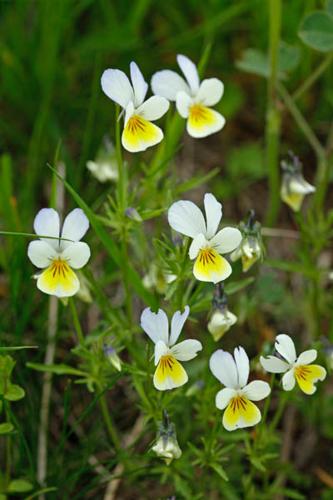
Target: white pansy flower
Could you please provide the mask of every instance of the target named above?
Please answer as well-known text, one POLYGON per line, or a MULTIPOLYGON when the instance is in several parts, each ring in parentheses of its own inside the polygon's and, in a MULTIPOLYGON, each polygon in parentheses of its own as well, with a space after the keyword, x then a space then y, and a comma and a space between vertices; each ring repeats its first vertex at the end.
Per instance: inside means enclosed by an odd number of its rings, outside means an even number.
POLYGON ((168 220, 171 227, 176 231, 193 239, 189 251, 190 260, 196 259, 193 270, 194 275, 198 280, 203 281, 217 283, 228 278, 232 271, 232 269, 228 261, 220 255, 231 252, 240 244, 242 236, 238 229, 230 227, 226 227, 218 231, 218 229, 222 216, 222 206, 212 194, 205 194, 204 201, 206 221, 202 212, 193 202, 182 200, 174 203, 168 210, 168 220))
POLYGON ((225 307, 221 309, 216 309, 213 313, 208 324, 208 330, 212 335, 214 340, 216 341, 220 340, 225 333, 237 322, 237 316, 230 311, 225 307))
POLYGON ((303 392, 309 395, 313 394, 316 390, 315 384, 318 380, 323 381, 326 376, 326 371, 322 366, 311 363, 317 358, 317 352, 314 348, 303 352, 297 357, 294 343, 290 336, 283 334, 276 336, 275 349, 283 359, 276 356, 260 357, 260 361, 263 367, 267 372, 274 373, 284 373, 282 380, 283 389, 290 392, 295 386, 296 381, 303 392))
POLYGON ((280 194, 282 200, 296 212, 300 210, 303 200, 306 195, 314 192, 316 188, 304 179, 303 175, 299 174, 291 175, 289 173, 285 173, 282 179, 281 190, 280 194))
POLYGON ((183 55, 177 55, 177 62, 185 78, 173 71, 169 70, 163 70, 158 72, 153 75, 151 83, 152 88, 155 95, 159 95, 176 102, 176 106, 179 113, 182 117, 187 119, 187 130, 190 135, 195 138, 201 138, 217 132, 222 129, 225 123, 225 119, 222 115, 210 108, 219 102, 222 97, 224 88, 223 84, 218 78, 211 78, 200 81, 197 68, 191 60, 183 55))
POLYGON ((163 133, 161 129, 151 122, 159 119, 166 113, 169 107, 169 101, 161 96, 152 96, 145 101, 148 85, 145 81, 141 72, 135 62, 131 62, 130 67, 131 83, 125 73, 117 69, 108 69, 104 71, 101 80, 102 89, 107 96, 122 107, 125 112, 125 116, 124 129, 122 133, 122 143, 124 148, 130 152, 139 152, 157 144, 163 139, 163 133))
POLYGON ((184 312, 177 311, 173 316, 171 323, 171 329, 169 334, 169 324, 167 315, 163 310, 159 309, 157 313, 153 313, 148 307, 144 310, 141 316, 141 327, 155 344, 154 360, 156 368, 153 381, 155 388, 162 391, 172 389, 184 385, 188 380, 188 375, 179 361, 187 361, 196 357, 198 351, 202 350, 202 345, 198 340, 188 339, 176 344, 184 324, 189 314, 189 307, 186 306, 184 312))
POLYGON ((222 350, 218 350, 214 352, 210 359, 210 368, 213 374, 225 387, 216 394, 216 404, 217 408, 224 411, 222 423, 226 430, 231 431, 256 425, 261 419, 261 413, 259 409, 253 402, 261 400, 267 397, 271 391, 269 384, 261 380, 256 380, 248 383, 249 371, 249 359, 245 351, 241 346, 234 350, 234 357, 229 353, 222 350))
POLYGON ((39 211, 34 221, 34 229, 37 235, 40 235, 40 239, 30 243, 28 247, 28 256, 32 263, 37 267, 45 270, 36 276, 37 280, 37 286, 42 292, 59 297, 69 297, 75 295, 78 291, 80 286, 78 277, 72 269, 81 269, 88 261, 90 257, 90 247, 85 243, 80 241, 87 231, 89 227, 89 222, 82 209, 75 209, 67 215, 60 231, 60 219, 56 210, 46 208, 39 211))

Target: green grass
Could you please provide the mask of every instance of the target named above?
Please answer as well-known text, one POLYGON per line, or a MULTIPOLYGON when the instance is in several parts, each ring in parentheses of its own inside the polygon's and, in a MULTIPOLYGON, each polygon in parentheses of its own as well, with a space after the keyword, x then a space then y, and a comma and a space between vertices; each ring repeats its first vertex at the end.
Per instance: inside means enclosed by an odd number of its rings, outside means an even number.
MULTIPOLYGON (((208 368, 209 356, 218 348, 229 350, 244 344, 257 370, 257 355, 270 347, 277 333, 290 333, 301 348, 317 347, 322 365, 326 363, 324 346, 333 341, 332 298, 330 281, 333 214, 330 184, 332 177, 332 52, 320 52, 303 43, 298 34, 303 17, 332 3, 317 0, 282 2, 281 33, 275 35, 293 50, 281 81, 271 77, 271 61, 267 58, 269 38, 269 2, 242 0, 173 1, 45 0, 38 2, 2 0, 0 4, 1 119, 0 124, 0 313, 1 347, 39 346, 6 353, 17 361, 11 380, 25 389, 26 397, 14 403, 5 402, 0 421, 11 421, 15 429, 9 436, 0 436, 0 492, 4 491, 9 478, 27 480, 33 488, 14 497, 29 499, 46 487, 46 499, 103 498, 112 473, 121 479, 115 498, 187 498, 266 499, 283 492, 287 498, 331 498, 330 481, 321 471, 332 474, 332 384, 328 379, 311 399, 294 390, 286 404, 287 408, 272 431, 224 431, 213 399, 219 387, 208 368), (160 68, 176 69, 176 53, 186 54, 198 64, 202 75, 223 79, 226 94, 216 108, 228 119, 223 132, 196 142, 184 134, 184 121, 171 110, 161 122, 166 141, 142 154, 122 153, 125 166, 123 184, 99 184, 87 170, 86 161, 94 159, 106 133, 116 144, 115 107, 100 89, 100 73, 110 66, 128 72, 131 60, 137 61, 147 80, 160 68), (48 341, 49 298, 36 289, 33 267, 26 252, 34 218, 39 208, 53 206, 61 185, 64 189, 64 214, 78 206, 84 209, 92 225, 85 239, 93 249, 90 263, 84 270, 93 300, 89 305, 75 299, 78 316, 86 341, 79 346, 70 307, 59 302, 48 436, 48 465, 45 485, 37 484, 38 439, 44 359, 48 341), (260 222, 268 221, 277 236, 265 236, 267 259, 244 275, 238 262, 226 286, 230 307, 240 320, 217 345, 206 329, 213 296, 213 285, 194 282, 185 246, 174 246, 166 219, 167 208, 178 199, 192 199, 201 205, 203 192, 211 192, 223 202, 225 223, 237 224, 253 208, 260 222), (204 352, 189 364, 190 382, 183 388, 163 395, 154 389, 151 378, 153 373, 152 348, 138 324, 142 308, 162 306, 170 315, 186 301, 193 311, 184 334, 202 340, 204 352), (284 204, 280 206, 275 166, 292 149, 303 161, 306 180, 317 185, 317 192, 296 217, 284 204), (150 451, 163 407, 175 424, 183 456, 168 467, 150 451), (178 276, 162 295, 143 286, 142 280, 152 262, 178 276), (123 364, 120 374, 106 359, 101 346, 111 336, 123 364), (136 207, 145 222, 133 221, 124 214, 124 207, 136 207), (274 111, 282 123, 279 130, 266 119, 267 108, 274 111), (288 438, 292 444, 287 463, 281 458, 282 442, 288 438), (318 77, 299 97, 297 92, 322 64, 318 77), (112 423, 105 425, 101 408, 105 397, 112 423), (263 53, 254 59, 243 61, 249 47, 263 53), (288 436, 289 411, 294 411, 295 427, 288 436), (115 450, 115 433, 121 443, 128 438, 134 441, 115 450), (57 177, 60 161, 66 165, 65 176, 57 177), (297 239, 288 237, 282 230, 297 232, 297 239), (306 442, 307 432, 318 445, 306 442), (267 100, 267 84, 270 79, 271 93, 267 100)), ((266 421, 272 421, 282 396, 277 381, 266 421)))

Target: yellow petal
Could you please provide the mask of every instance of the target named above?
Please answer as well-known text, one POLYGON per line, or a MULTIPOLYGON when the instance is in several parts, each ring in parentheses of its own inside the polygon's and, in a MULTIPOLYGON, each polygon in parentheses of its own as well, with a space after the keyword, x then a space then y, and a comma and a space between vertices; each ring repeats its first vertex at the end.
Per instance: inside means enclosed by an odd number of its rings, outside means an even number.
POLYGON ((300 210, 303 200, 305 195, 302 193, 289 192, 283 187, 281 190, 281 199, 296 212, 300 210))
POLYGON ((159 362, 154 375, 154 386, 159 390, 166 390, 171 389, 182 386, 187 382, 188 378, 187 374, 182 365, 171 355, 165 355, 160 358, 159 362))
POLYGON ((257 406, 243 395, 239 395, 231 399, 231 400, 223 414, 223 426, 229 431, 236 430, 234 429, 248 427, 256 425, 261 419, 261 414, 257 406))
POLYGON ((249 257, 243 254, 242 257, 242 268, 243 272, 247 272, 258 259, 258 256, 255 254, 252 255, 252 257, 249 257))
POLYGON ((314 384, 319 380, 321 381, 325 379, 326 375, 326 370, 319 365, 303 365, 295 367, 295 377, 300 388, 304 393, 311 395, 316 391, 316 387, 314 384))
POLYGON ((146 150, 149 147, 158 144, 163 138, 163 134, 160 128, 142 117, 138 115, 133 115, 128 121, 123 131, 122 138, 122 143, 125 149, 131 152, 137 152, 146 150))
POLYGON ((45 293, 59 297, 69 297, 75 294, 79 289, 79 281, 75 273, 69 266, 66 261, 59 259, 53 261, 49 267, 39 275, 37 282, 37 287, 45 293))
POLYGON ((230 265, 227 260, 220 255, 212 248, 205 248, 200 250, 195 262, 193 270, 194 275, 198 280, 203 281, 216 283, 225 279, 230 275, 232 270, 230 265))
POLYGON ((189 110, 189 115, 187 123, 187 130, 189 134, 193 137, 198 138, 205 137, 220 130, 225 124, 225 120, 223 116, 219 113, 201 104, 193 104, 189 110))

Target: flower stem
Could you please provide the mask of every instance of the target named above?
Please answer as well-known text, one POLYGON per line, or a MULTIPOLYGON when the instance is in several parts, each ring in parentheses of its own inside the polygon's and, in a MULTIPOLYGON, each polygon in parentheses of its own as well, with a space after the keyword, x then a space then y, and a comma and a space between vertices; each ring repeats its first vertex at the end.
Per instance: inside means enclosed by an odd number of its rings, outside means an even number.
POLYGON ((309 76, 292 95, 292 99, 295 101, 301 97, 316 81, 329 66, 333 60, 333 53, 329 53, 322 61, 319 65, 309 76))
POLYGON ((74 299, 71 296, 69 299, 69 303, 72 315, 74 326, 77 334, 78 340, 81 345, 84 345, 84 336, 79 319, 74 299))
POLYGON ((287 393, 283 393, 280 397, 278 406, 274 416, 269 427, 269 431, 272 432, 274 431, 279 423, 287 403, 289 398, 287 393))
POLYGON ((121 143, 120 123, 119 114, 120 110, 119 106, 116 106, 115 116, 116 146, 116 153, 118 169, 118 180, 117 184, 118 190, 117 192, 118 196, 118 202, 120 210, 123 216, 126 206, 126 185, 125 166, 123 161, 121 143))
POLYGON ((277 87, 280 95, 283 99, 284 103, 300 129, 312 147, 318 159, 325 157, 325 151, 323 147, 312 130, 310 126, 304 117, 295 103, 293 99, 286 89, 282 83, 278 83, 277 87))
MULTIPOLYGON (((120 441, 113 422, 107 404, 105 393, 102 393, 99 400, 100 407, 107 431, 116 451, 120 450, 120 441)), ((101 388, 98 389, 102 390, 101 388)))
POLYGON ((266 164, 268 171, 269 195, 269 205, 267 215, 267 225, 274 225, 277 218, 280 204, 279 189, 279 164, 278 160, 279 152, 280 128, 280 113, 276 104, 276 93, 278 78, 278 61, 281 23, 281 0, 269 0, 269 54, 270 70, 268 79, 267 96, 266 128, 265 132, 266 142, 266 164))

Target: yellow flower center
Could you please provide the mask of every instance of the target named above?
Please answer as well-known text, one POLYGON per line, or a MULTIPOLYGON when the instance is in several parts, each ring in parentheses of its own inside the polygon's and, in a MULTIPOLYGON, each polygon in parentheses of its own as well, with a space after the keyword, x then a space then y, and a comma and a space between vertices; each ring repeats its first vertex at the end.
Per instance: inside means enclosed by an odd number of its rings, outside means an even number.
POLYGON ((135 134, 140 132, 145 132, 146 126, 147 121, 138 115, 133 115, 128 121, 126 125, 126 129, 127 128, 129 133, 131 134, 135 134))
POLYGON ((218 255, 212 248, 206 247, 208 248, 201 249, 199 253, 198 259, 200 263, 204 266, 206 266, 210 264, 215 264, 216 259, 218 255))
POLYGON ((234 414, 239 412, 243 410, 244 412, 246 409, 248 400, 246 399, 242 396, 238 396, 234 398, 233 398, 229 404, 230 408, 230 409, 234 414))
POLYGON ((214 248, 210 247, 206 247, 201 249, 198 254, 194 267, 193 271, 196 278, 202 281, 211 281, 215 283, 222 280, 227 278, 231 272, 231 268, 228 262, 220 255, 217 252, 214 248))
POLYGON ((184 369, 180 363, 176 360, 174 356, 170 354, 167 354, 160 357, 154 376, 154 385, 158 390, 162 390, 169 389, 180 386, 187 382, 187 375, 184 369))
POLYGON ((79 282, 77 276, 66 261, 58 257, 52 261, 49 267, 47 268, 39 275, 37 285, 43 292, 53 295, 65 297, 73 295, 79 290, 79 282))
POLYGON ((162 376, 164 376, 168 373, 170 373, 173 369, 176 361, 174 357, 170 355, 165 355, 160 358, 159 364, 159 368, 161 371, 162 376))
POLYGON ((297 379, 302 379, 300 380, 306 381, 311 373, 311 369, 306 365, 302 365, 295 368, 295 375, 297 379))
POLYGON ((210 109, 200 104, 195 104, 190 107, 190 108, 189 112, 191 121, 195 123, 210 122, 211 118, 211 114, 210 109))
POLYGON ((53 278, 60 277, 66 278, 66 274, 68 274, 71 270, 69 266, 66 261, 59 258, 53 261, 49 269, 49 271, 53 278))

